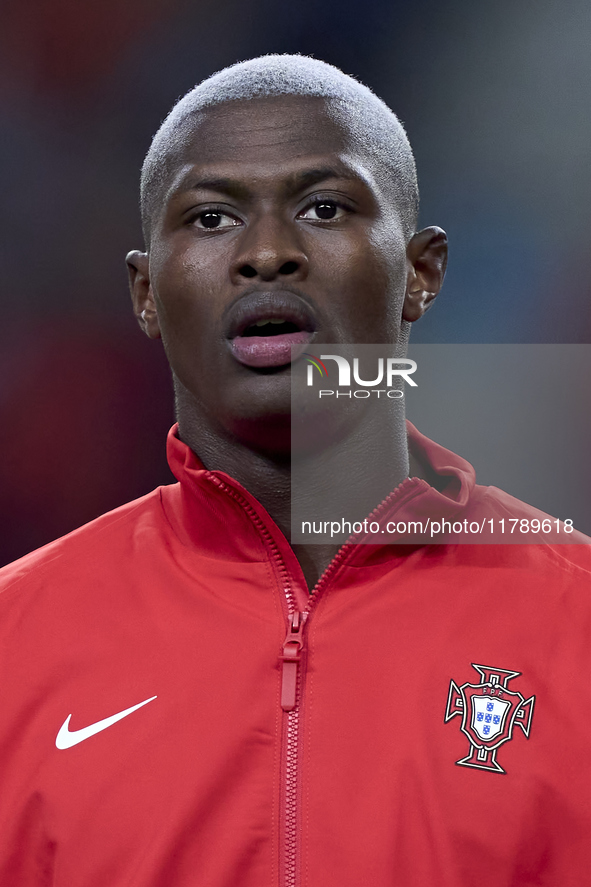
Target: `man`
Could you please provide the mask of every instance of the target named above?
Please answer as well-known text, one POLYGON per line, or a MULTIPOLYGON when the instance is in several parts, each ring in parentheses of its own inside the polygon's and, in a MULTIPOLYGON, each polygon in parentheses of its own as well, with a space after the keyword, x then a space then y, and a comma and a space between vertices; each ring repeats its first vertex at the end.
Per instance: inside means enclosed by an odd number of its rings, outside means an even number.
MULTIPOLYGON (((175 107, 157 134, 144 164, 141 196, 147 251, 128 254, 134 313, 150 338, 161 337, 173 372, 179 426, 169 436, 169 461, 179 481, 117 510, 2 571, 0 883, 12 887, 189 887, 416 885, 581 885, 589 864, 588 686, 591 559, 587 545, 478 545, 289 545, 289 452, 291 349, 315 343, 387 343, 403 351, 411 323, 420 318, 440 289, 446 260, 446 237, 438 227, 416 232, 417 191, 412 153, 400 123, 372 93, 327 64, 299 57, 271 56, 232 67, 202 83, 175 107)), ((500 492, 476 487, 470 465, 411 430, 410 455, 401 415, 395 412, 390 452, 395 489, 373 514, 401 521, 424 512, 459 521, 486 514, 528 521, 538 513, 500 492)))

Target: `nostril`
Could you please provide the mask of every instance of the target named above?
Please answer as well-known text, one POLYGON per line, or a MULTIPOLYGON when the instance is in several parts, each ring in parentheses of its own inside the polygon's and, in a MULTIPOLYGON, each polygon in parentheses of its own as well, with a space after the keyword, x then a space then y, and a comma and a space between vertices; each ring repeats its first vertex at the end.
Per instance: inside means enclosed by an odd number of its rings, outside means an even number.
POLYGON ((279 273, 286 275, 295 273, 298 269, 298 263, 292 261, 288 261, 283 264, 279 270, 279 273))
POLYGON ((245 263, 239 270, 239 274, 247 278, 254 278, 257 274, 256 270, 251 266, 245 263))

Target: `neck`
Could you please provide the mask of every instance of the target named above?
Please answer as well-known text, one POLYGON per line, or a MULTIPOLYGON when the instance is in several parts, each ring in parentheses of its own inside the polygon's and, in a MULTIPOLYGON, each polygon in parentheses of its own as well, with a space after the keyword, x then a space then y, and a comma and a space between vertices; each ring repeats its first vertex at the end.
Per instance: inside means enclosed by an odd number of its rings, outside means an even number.
POLYGON ((260 502, 289 541, 311 589, 343 543, 310 544, 296 534, 302 520, 364 519, 409 473, 409 460, 403 406, 394 403, 386 417, 384 411, 367 414, 349 430, 345 436, 322 450, 292 458, 289 452, 273 452, 271 440, 267 450, 255 449, 218 429, 204 417, 192 398, 177 396, 177 408, 180 437, 198 456, 208 470, 221 470, 236 480, 260 502))

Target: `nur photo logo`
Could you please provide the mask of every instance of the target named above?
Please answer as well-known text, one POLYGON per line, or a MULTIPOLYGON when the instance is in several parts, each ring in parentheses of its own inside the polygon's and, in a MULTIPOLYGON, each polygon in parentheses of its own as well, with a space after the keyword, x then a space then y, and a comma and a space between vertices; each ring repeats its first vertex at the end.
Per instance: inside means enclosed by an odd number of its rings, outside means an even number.
POLYGON ((305 357, 308 364, 307 375, 307 382, 308 386, 312 386, 313 382, 312 375, 315 367, 322 377, 328 375, 328 371, 321 358, 315 356, 305 352, 303 356, 305 357))
POLYGON ((417 383, 411 376, 417 369, 417 363, 409 358, 377 357, 377 367, 373 370, 374 378, 362 378, 359 357, 354 357, 350 360, 342 355, 334 354, 322 354, 318 356, 306 352, 304 356, 308 364, 306 383, 307 387, 315 387, 315 382, 329 378, 329 369, 324 361, 333 361, 337 366, 330 366, 330 381, 334 379, 335 389, 322 388, 318 389, 318 397, 353 397, 363 399, 374 395, 379 398, 383 395, 392 399, 399 399, 404 397, 403 389, 394 387, 395 381, 400 379, 413 387, 417 387, 417 383), (352 389, 353 384, 360 387, 352 389), (342 391, 336 389, 349 389, 342 391))

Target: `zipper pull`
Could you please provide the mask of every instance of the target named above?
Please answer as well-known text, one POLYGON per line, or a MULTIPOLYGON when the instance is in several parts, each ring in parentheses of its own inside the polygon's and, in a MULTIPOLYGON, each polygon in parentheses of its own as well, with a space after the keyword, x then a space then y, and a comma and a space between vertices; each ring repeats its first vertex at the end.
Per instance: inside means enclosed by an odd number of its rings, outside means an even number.
POLYGON ((282 670, 281 706, 284 711, 292 711, 296 705, 297 677, 301 651, 304 647, 303 631, 308 613, 296 611, 290 616, 286 638, 283 645, 282 659, 283 663, 282 670))

